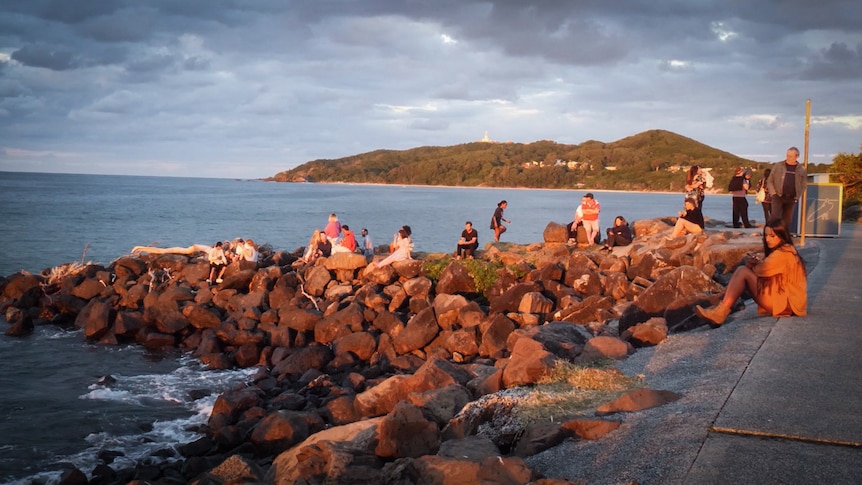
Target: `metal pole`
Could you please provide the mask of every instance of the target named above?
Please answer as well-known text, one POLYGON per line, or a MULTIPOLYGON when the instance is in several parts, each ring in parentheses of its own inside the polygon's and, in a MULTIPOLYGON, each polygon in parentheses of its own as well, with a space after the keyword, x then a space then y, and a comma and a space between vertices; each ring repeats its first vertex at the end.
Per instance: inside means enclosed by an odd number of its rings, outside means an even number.
MULTIPOLYGON (((808 165, 809 143, 810 124, 811 104, 811 100, 807 98, 806 103, 805 125, 804 140, 804 150, 803 163, 807 174, 808 165)), ((807 190, 801 195, 800 219, 800 224, 801 228, 800 233, 801 237, 800 241, 800 245, 804 247, 805 243, 805 233, 807 190)))

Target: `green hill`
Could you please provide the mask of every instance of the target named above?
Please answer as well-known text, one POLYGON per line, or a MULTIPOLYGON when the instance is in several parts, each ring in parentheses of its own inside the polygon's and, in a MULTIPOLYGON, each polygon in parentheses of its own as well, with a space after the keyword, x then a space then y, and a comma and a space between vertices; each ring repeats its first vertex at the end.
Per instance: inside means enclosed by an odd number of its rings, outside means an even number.
POLYGON ((525 143, 476 142, 444 147, 421 147, 405 150, 380 150, 332 160, 314 160, 275 175, 267 180, 283 182, 366 183, 421 185, 550 188, 577 188, 630 190, 681 191, 685 181, 685 169, 695 164, 711 169, 715 180, 714 189, 724 190, 736 166, 752 167, 755 171, 755 182, 759 177, 757 172, 769 165, 744 159, 677 134, 662 130, 651 130, 608 143, 592 140, 576 145, 566 145, 547 140, 525 143))

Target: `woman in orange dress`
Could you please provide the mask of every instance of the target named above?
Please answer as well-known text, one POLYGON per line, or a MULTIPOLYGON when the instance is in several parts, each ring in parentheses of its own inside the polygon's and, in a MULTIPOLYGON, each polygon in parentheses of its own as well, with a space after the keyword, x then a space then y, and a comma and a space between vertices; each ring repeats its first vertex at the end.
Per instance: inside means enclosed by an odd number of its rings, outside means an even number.
POLYGON ((721 302, 707 309, 696 305, 695 311, 698 315, 716 325, 721 325, 730 313, 732 305, 746 289, 750 292, 758 306, 758 313, 763 315, 782 316, 805 316, 807 312, 807 281, 805 265, 794 246, 789 232, 782 220, 776 219, 767 223, 763 231, 763 239, 765 259, 750 257, 745 266, 738 267, 728 284, 725 294, 721 302))

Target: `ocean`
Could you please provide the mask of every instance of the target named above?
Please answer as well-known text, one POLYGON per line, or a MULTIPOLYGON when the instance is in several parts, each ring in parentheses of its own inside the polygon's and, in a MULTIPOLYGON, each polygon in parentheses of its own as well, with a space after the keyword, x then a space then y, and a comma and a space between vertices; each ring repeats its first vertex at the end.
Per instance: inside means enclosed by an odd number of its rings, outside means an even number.
MULTIPOLYGON (((411 225, 416 252, 453 252, 465 221, 472 221, 479 232, 480 248, 491 239, 489 220, 499 200, 509 201, 504 217, 512 221, 501 241, 525 244, 539 241, 548 222, 568 223, 585 190, 558 190, 279 183, 250 180, 20 173, 0 172, 0 276, 24 270, 34 273, 69 262, 109 264, 138 245, 186 246, 242 237, 289 252, 305 245, 314 229, 323 229, 331 212, 357 232, 365 226, 376 245, 388 243, 401 225, 411 225)), ((95 455, 104 450, 122 452, 115 465, 127 466, 150 453, 196 439, 193 425, 205 422, 217 393, 244 382, 250 371, 205 371, 194 358, 180 354, 150 353, 136 346, 108 347, 87 343, 81 332, 40 326, 29 338, 12 338, 1 334, 9 327, 0 315, 0 471, 0 483, 51 482, 70 464, 89 473, 97 463, 95 455), (109 388, 96 384, 108 374, 117 380, 109 388), (192 400, 189 391, 204 392, 208 397, 192 400)), ((593 191, 600 204, 602 233, 618 214, 630 221, 674 215, 682 206, 682 194, 593 191)), ((730 196, 707 195, 703 215, 716 220, 731 220, 730 196)), ((757 220, 761 213, 751 197, 750 218, 757 220)))

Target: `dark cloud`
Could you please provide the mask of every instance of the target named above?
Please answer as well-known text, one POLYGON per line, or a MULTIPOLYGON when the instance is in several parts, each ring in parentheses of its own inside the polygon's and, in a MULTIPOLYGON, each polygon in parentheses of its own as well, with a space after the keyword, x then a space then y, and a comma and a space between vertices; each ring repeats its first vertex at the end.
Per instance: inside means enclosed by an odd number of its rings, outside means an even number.
POLYGON ((857 44, 855 49, 842 42, 833 42, 830 46, 808 60, 801 72, 800 77, 804 80, 849 80, 858 81, 862 75, 862 44, 857 44))
POLYGON ((79 66, 79 59, 77 59, 72 51, 63 48, 32 45, 27 45, 11 53, 11 58, 16 61, 28 66, 51 69, 57 71, 62 71, 75 68, 79 66))

